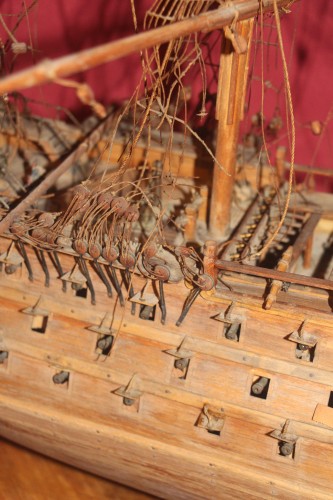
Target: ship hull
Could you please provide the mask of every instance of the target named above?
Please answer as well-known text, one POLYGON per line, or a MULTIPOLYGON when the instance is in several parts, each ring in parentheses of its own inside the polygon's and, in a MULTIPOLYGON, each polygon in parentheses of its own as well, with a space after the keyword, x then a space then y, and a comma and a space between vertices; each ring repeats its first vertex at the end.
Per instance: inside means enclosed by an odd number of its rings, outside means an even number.
MULTIPOLYGON (((121 309, 117 297, 108 298, 103 283, 94 275, 97 304, 91 307, 89 294, 84 299, 69 288, 64 294, 55 269, 50 265, 51 287, 44 287, 44 276, 32 249, 27 248, 36 275, 33 283, 28 282, 26 269, 22 266, 17 275, 2 274, 0 313, 2 318, 1 351, 8 351, 8 358, 0 366, 0 434, 20 444, 77 467, 164 498, 241 498, 245 495, 250 498, 324 498, 330 498, 333 456, 333 430, 327 419, 333 410, 328 404, 332 388, 333 327, 325 296, 321 293, 307 297, 294 290, 290 295, 296 303, 278 303, 269 311, 263 311, 261 292, 249 294, 259 286, 247 283, 248 295, 221 289, 200 296, 179 328, 175 325, 189 290, 183 283, 165 286, 167 313, 166 325, 160 324, 161 312, 157 304, 152 320, 141 319, 139 303, 133 316, 130 301, 121 309), (318 339, 314 358, 311 362, 295 359, 295 344, 286 337, 301 324, 305 314, 309 316, 309 330, 318 339), (231 301, 237 299, 230 319, 241 324, 238 342, 231 341, 224 336, 225 323, 216 319, 219 314, 226 315, 231 301), (289 420, 295 439, 291 456, 283 456, 280 452, 281 441, 271 434, 281 429, 289 420), (95 347, 109 327, 115 340, 108 355, 102 355, 95 347), (264 398, 253 397, 251 387, 259 377, 269 378, 269 390, 264 398), (182 349, 190 361, 185 373, 175 366, 175 360, 183 356, 182 349), (70 373, 66 384, 54 384, 53 376, 62 371, 70 373), (324 425, 314 417, 318 408, 326 414, 324 425), (210 410, 216 418, 211 428, 204 417, 210 410), (36 326, 36 318, 47 318, 45 329, 36 326), (125 395, 134 404, 125 404, 125 395), (314 309, 308 309, 311 296, 314 309)), ((72 255, 60 255, 64 271, 68 272, 75 265, 72 255)), ((146 281, 136 276, 133 281, 135 291, 141 290, 146 281)), ((4 238, 1 243, 7 249, 11 242, 4 238)))

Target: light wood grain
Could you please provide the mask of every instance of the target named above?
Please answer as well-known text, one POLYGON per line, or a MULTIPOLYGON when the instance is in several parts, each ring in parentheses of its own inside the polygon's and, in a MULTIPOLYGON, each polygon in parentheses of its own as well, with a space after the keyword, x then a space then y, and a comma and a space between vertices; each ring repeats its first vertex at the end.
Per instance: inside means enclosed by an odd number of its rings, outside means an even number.
MULTIPOLYGON (((179 328, 175 324, 189 290, 183 283, 165 286, 167 317, 165 326, 160 323, 160 311, 157 306, 155 321, 145 321, 131 314, 129 301, 124 309, 113 299, 108 298, 104 286, 88 263, 96 291, 97 305, 91 307, 89 293, 87 298, 76 297, 70 288, 64 295, 56 272, 49 261, 51 285, 46 289, 40 267, 32 251, 27 248, 35 274, 35 281, 27 286, 27 276, 24 267, 15 275, 1 274, 0 305, 1 327, 0 350, 8 350, 9 356, 0 367, 0 434, 14 441, 73 465, 162 497, 186 499, 205 498, 269 498, 275 496, 291 499, 330 498, 333 456, 331 429, 312 420, 317 404, 327 406, 332 386, 333 327, 331 315, 319 306, 314 316, 304 304, 293 303, 298 292, 291 294, 289 305, 278 303, 271 311, 262 310, 262 299, 244 295, 238 299, 232 313, 243 323, 239 343, 224 338, 222 323, 213 318, 230 306, 230 299, 220 293, 208 293, 198 298, 186 319, 179 328), (313 363, 295 359, 295 343, 288 341, 288 335, 300 326, 306 313, 309 320, 306 328, 318 339, 313 363), (223 409, 226 420, 220 437, 195 426, 205 404, 223 409), (107 312, 115 338, 109 357, 98 357, 96 351, 97 333, 88 329, 92 325, 99 326, 107 312), (270 433, 280 429, 287 419, 291 420, 297 440, 294 458, 281 456, 278 451, 278 442, 270 433), (178 347, 186 335, 184 348, 193 352, 185 380, 175 377, 174 358, 164 351, 178 347), (126 406, 116 390, 127 385, 136 372, 138 376, 139 399, 133 407, 126 406), (32 316, 23 311, 35 306, 38 301, 38 307, 49 312, 48 326, 43 335, 32 330, 32 316), (266 400, 251 397, 251 385, 256 377, 269 377, 270 386, 266 400), (52 382, 53 375, 60 370, 70 371, 69 385, 59 386, 52 382)), ((64 271, 69 272, 74 264, 72 255, 59 254, 64 271)), ((303 290, 308 302, 321 301, 322 292, 303 290)), ((141 289, 145 281, 134 275, 133 284, 135 292, 141 289)), ((11 241, 0 237, 1 250, 5 251, 11 241)))

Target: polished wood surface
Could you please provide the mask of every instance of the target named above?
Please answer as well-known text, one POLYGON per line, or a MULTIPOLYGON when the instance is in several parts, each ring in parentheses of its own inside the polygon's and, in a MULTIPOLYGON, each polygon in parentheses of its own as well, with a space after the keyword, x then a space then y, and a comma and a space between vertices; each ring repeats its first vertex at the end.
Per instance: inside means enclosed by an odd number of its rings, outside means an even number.
POLYGON ((147 500, 155 497, 150 496, 79 470, 43 456, 4 440, 0 438, 0 500, 77 500, 94 499, 105 500, 109 499, 116 500, 147 500))
MULTIPOLYGON (((236 295, 237 283, 228 291, 220 289, 197 299, 185 321, 179 328, 175 325, 188 293, 186 286, 168 284, 164 289, 168 313, 166 326, 160 323, 160 311, 157 307, 154 322, 141 320, 137 306, 135 316, 128 306, 118 311, 115 294, 111 300, 105 292, 103 282, 94 274, 96 305, 90 308, 90 297, 78 297, 71 288, 64 294, 55 268, 50 265, 51 286, 47 288, 36 255, 26 246, 35 277, 28 287, 27 270, 22 266, 17 275, 2 273, 0 292, 1 338, 0 349, 9 353, 7 361, 0 366, 0 434, 30 448, 45 452, 94 473, 164 498, 190 500, 212 498, 231 499, 279 497, 298 500, 331 498, 333 453, 331 429, 314 423, 313 416, 318 405, 328 406, 332 377, 328 369, 333 363, 333 327, 331 313, 322 311, 313 292, 304 291, 300 297, 292 295, 292 286, 288 293, 288 305, 279 300, 270 311, 262 309, 262 294, 236 295), (298 329, 308 315, 307 329, 318 339, 314 359, 310 364, 295 357, 295 344, 285 337, 298 329), (293 457, 287 457, 279 453, 278 439, 271 436, 288 420, 292 420, 293 432, 298 438, 293 457), (109 325, 112 319, 106 313, 113 310, 112 327, 117 336, 109 355, 102 357, 95 353, 101 323, 109 325), (214 411, 224 412, 225 424, 220 435, 211 433, 196 423, 207 405, 214 411), (215 321, 218 315, 224 317, 232 301, 236 302, 229 320, 242 323, 238 343, 225 337, 223 321, 215 321), (167 352, 180 346, 193 354, 185 378, 175 371, 174 358, 167 352), (253 397, 250 387, 260 377, 270 379, 269 393, 265 399, 253 397), (127 406, 118 391, 129 386, 131 380, 131 388, 140 392, 135 404, 127 406), (53 383, 53 376, 61 370, 70 372, 69 384, 60 386, 53 383), (47 312, 49 318, 43 334, 37 329, 33 319, 47 312)), ((74 269, 72 256, 59 252, 64 271, 74 269)), ((38 472, 50 492, 58 491, 58 484, 47 480, 46 473, 38 472)), ((142 290, 146 281, 134 275, 132 280, 134 290, 142 290)), ((6 482, 14 467, 9 466, 3 474, 6 482)), ((2 238, 1 244, 4 252, 10 243, 2 238)), ((7 489, 12 492, 19 482, 11 479, 13 486, 7 489)))

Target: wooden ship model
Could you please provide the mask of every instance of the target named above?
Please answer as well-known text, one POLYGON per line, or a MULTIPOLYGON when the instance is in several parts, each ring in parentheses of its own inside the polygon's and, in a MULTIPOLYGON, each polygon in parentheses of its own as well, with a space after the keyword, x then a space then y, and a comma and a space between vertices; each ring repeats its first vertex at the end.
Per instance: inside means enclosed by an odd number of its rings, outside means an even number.
MULTIPOLYGON (((332 238, 329 231, 333 213, 333 197, 324 194, 320 206, 314 194, 292 191, 294 134, 291 129, 291 152, 290 181, 285 183, 286 151, 279 148, 272 176, 269 169, 261 191, 245 198, 235 214, 233 200, 239 125, 242 117, 254 18, 271 11, 279 27, 280 13, 292 6, 288 0, 181 1, 156 3, 146 18, 146 31, 129 38, 57 60, 40 63, 34 67, 1 79, 0 92, 3 96, 1 146, 14 172, 1 191, 0 252, 0 434, 8 439, 72 465, 164 498, 331 498, 333 486, 333 354, 332 281, 329 268, 321 278, 306 272, 310 265, 314 243, 324 241, 326 258, 332 254, 332 238), (61 77, 141 49, 144 75, 136 93, 117 114, 104 110, 82 86, 77 90, 101 117, 90 129, 15 115, 7 93, 61 77), (192 148, 177 141, 182 132, 204 143, 186 121, 175 114, 187 94, 181 80, 194 61, 202 64, 198 33, 223 29, 216 111, 217 125, 216 152, 204 145, 207 156, 198 159, 192 148), (21 152, 45 157, 45 174, 35 181, 23 196, 14 196, 11 184, 19 182, 23 162, 18 160, 21 152), (60 179, 81 161, 96 172, 72 188, 60 179), (118 133, 126 115, 132 127, 118 133), (192 184, 183 187, 184 179, 197 176, 192 184), (44 195, 56 185, 53 198, 44 195)), ((292 106, 284 56, 286 92, 291 117, 292 106)))

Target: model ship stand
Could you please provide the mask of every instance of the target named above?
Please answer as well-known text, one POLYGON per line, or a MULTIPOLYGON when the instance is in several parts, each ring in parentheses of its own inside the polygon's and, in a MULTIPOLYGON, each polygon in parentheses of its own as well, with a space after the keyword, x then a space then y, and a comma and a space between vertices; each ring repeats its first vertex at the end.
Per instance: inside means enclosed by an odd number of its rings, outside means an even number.
MULTIPOLYGON (((280 218, 276 192, 267 187, 253 199, 222 250, 214 235, 224 233, 230 224, 231 199, 223 207, 223 217, 213 209, 221 200, 221 189, 230 194, 234 178, 236 148, 248 54, 231 51, 229 41, 221 57, 228 60, 219 78, 230 80, 230 71, 235 77, 226 99, 220 101, 217 161, 223 160, 229 175, 220 172, 215 164, 213 183, 201 179, 201 203, 186 209, 185 238, 189 243, 196 239, 198 226, 207 216, 207 191, 211 190, 210 231, 200 261, 191 244, 170 248, 151 245, 132 259, 120 242, 114 259, 90 246, 82 250, 70 231, 57 249, 50 249, 40 233, 34 233, 35 246, 27 241, 29 234, 20 218, 21 203, 3 217, 1 243, 0 435, 69 464, 165 498, 331 498, 333 463, 333 330, 332 307, 333 282, 329 270, 322 279, 293 272, 325 261, 311 247, 320 238, 326 239, 326 257, 333 245, 325 231, 333 217, 333 198, 327 195, 324 206, 318 207, 308 195, 294 195, 279 235, 264 253, 259 252, 280 218), (228 176, 227 187, 215 178, 228 176), (227 152, 223 137, 229 136, 227 152)), ((65 170, 103 136, 100 126, 59 167, 65 170)), ((127 227, 136 221, 130 206, 121 216, 119 196, 110 215, 127 227)), ((46 234, 56 221, 38 209, 30 214, 46 234)), ((251 20, 236 25, 244 40, 250 36, 251 20)), ((37 196, 56 179, 52 171, 37 196)), ((74 205, 81 199, 82 189, 73 194, 74 205)), ((285 188, 281 174, 280 197, 285 198, 285 188)), ((26 197, 24 209, 37 200, 26 197)), ((280 173, 286 165, 279 157, 280 173)), ((97 206, 103 211, 105 198, 97 206)), ((186 168, 192 168, 190 155, 186 168)))

